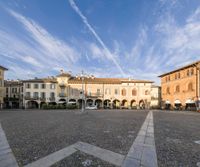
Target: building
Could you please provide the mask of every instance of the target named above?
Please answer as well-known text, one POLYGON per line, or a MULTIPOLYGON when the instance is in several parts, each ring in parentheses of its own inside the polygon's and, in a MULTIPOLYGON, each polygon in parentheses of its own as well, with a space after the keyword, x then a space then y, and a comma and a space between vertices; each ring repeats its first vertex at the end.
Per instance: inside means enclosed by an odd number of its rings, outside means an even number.
POLYGON ((174 70, 166 73, 159 76, 161 80, 162 104, 163 108, 170 109, 195 109, 196 107, 195 102, 199 99, 200 91, 200 61, 198 61, 193 63, 174 70))
POLYGON ((156 109, 160 109, 161 107, 161 87, 160 86, 152 85, 151 90, 151 108, 156 109))
POLYGON ((16 80, 6 80, 5 79, 4 84, 6 91, 5 90, 4 105, 5 103, 4 107, 7 108, 22 108, 23 106, 23 85, 22 81, 16 80))
POLYGON ((48 77, 50 78, 39 79, 37 78, 29 80, 24 80, 23 83, 23 91, 24 89, 23 96, 23 104, 24 108, 39 108, 44 104, 56 104, 57 90, 57 79, 53 77, 48 77))
POLYGON ((100 108, 151 108, 151 101, 152 81, 138 80, 131 79, 125 78, 97 78, 93 76, 87 77, 78 76, 74 76, 68 73, 61 71, 61 73, 55 77, 50 77, 42 79, 37 78, 23 81, 24 93, 23 104, 25 108, 40 108, 44 104, 52 104, 50 105, 58 104, 62 104, 73 103, 80 107, 82 106, 96 105, 100 108))
POLYGON ((4 81, 4 72, 9 69, 4 68, 6 67, 0 66, 0 109, 4 108, 3 107, 3 102, 4 104, 3 100, 5 92, 4 81))

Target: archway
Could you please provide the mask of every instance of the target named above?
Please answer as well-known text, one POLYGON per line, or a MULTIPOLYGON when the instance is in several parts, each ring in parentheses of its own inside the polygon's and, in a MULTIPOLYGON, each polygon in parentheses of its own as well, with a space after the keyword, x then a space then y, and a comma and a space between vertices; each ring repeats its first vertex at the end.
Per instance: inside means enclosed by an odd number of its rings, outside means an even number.
POLYGON ((55 102, 49 102, 48 104, 52 106, 54 106, 58 104, 55 102))
POLYGON ((120 107, 120 100, 116 99, 114 100, 113 101, 113 108, 115 109, 119 109, 120 107))
POLYGON ((174 101, 174 106, 176 110, 181 110, 182 105, 180 101, 180 99, 179 101, 178 99, 174 101))
POLYGON ((140 110, 141 109, 145 109, 145 104, 144 100, 140 100, 139 103, 140 110))
POLYGON ((171 104, 169 100, 166 100, 165 103, 165 108, 166 110, 170 110, 171 106, 171 104))
POLYGON ((47 104, 46 102, 41 102, 40 104, 40 108, 43 108, 44 105, 48 105, 47 104))
POLYGON ((39 105, 37 101, 28 101, 27 104, 27 108, 30 109, 35 109, 39 108, 39 105))
POLYGON ((104 108, 111 108, 111 100, 107 99, 105 100, 104 101, 104 108))
POLYGON ((122 109, 128 109, 128 102, 125 98, 123 101, 122 99, 122 106, 121 104, 122 109))
POLYGON ((66 99, 60 99, 58 102, 59 106, 61 104, 62 105, 66 105, 66 99))
POLYGON ((101 99, 97 99, 96 101, 95 99, 95 105, 98 107, 96 108, 101 108, 102 106, 102 100, 101 99))
POLYGON ((137 107, 136 100, 131 100, 131 107, 132 109, 136 109, 137 107))
POLYGON ((93 100, 91 99, 87 99, 86 102, 86 106, 92 106, 93 104, 93 100))

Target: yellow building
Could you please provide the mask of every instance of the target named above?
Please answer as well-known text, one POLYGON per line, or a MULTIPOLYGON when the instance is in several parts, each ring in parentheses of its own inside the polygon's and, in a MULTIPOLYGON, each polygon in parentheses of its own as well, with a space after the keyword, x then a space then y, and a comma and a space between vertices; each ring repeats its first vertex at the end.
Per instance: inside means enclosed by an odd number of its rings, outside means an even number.
POLYGON ((174 70, 166 73, 159 76, 161 79, 161 84, 162 100, 163 108, 170 109, 170 108, 181 109, 195 109, 196 107, 196 101, 199 99, 200 95, 200 61, 198 61, 193 63, 174 70))
POLYGON ((4 108, 3 107, 3 99, 5 94, 4 79, 4 72, 9 69, 4 68, 6 67, 0 66, 0 109, 4 108))
POLYGON ((35 79, 23 81, 24 83, 24 105, 27 108, 36 107, 40 108, 41 104, 52 104, 73 103, 80 107, 81 107, 83 103, 84 106, 96 105, 100 108, 150 108, 151 104, 151 95, 152 81, 139 80, 124 78, 97 78, 93 76, 88 77, 74 76, 68 73, 62 71, 59 75, 55 77, 51 77, 44 79, 35 79))

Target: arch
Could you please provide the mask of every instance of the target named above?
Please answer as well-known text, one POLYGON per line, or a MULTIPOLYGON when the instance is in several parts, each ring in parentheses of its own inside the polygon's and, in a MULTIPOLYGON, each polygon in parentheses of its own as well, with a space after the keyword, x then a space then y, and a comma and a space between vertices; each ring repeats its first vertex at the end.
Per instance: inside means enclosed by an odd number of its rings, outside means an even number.
POLYGON ((76 104, 76 99, 69 99, 69 102, 75 102, 76 104))
POLYGON ((49 102, 48 104, 54 106, 58 104, 55 102, 49 102))
POLYGON ((86 102, 86 106, 92 106, 93 104, 93 100, 91 99, 87 99, 86 102))
POLYGON ((145 109, 145 103, 143 99, 139 101, 139 105, 140 109, 145 109))
POLYGON ((128 102, 125 98, 123 101, 122 99, 121 107, 127 109, 128 109, 128 102))
POLYGON ((121 92, 122 96, 126 96, 126 89, 124 87, 121 92))
POLYGON ((132 96, 136 96, 137 95, 137 91, 138 90, 134 89, 132 91, 132 96))
POLYGON ((96 99, 95 102, 95 106, 96 104, 97 108, 101 108, 102 107, 102 103, 103 103, 101 99, 96 99))
POLYGON ((66 99, 60 99, 58 102, 58 104, 62 104, 65 105, 66 103, 66 99))
POLYGON ((85 100, 82 99, 78 99, 77 104, 78 102, 78 107, 79 109, 82 108, 82 104, 85 108, 85 100))
POLYGON ((114 100, 113 101, 113 108, 115 109, 119 109, 120 107, 120 100, 116 99, 114 100))
POLYGON ((40 108, 44 107, 43 106, 43 105, 47 105, 47 103, 45 102, 41 102, 40 104, 40 108))
POLYGON ((137 107, 136 100, 131 100, 131 106, 132 110, 133 108, 136 109, 137 107))
POLYGON ((27 104, 27 108, 30 109, 35 109, 39 108, 39 105, 37 101, 29 101, 25 104, 27 104))
POLYGON ((182 105, 180 100, 178 99, 177 98, 174 102, 174 106, 176 110, 181 110, 182 105))
POLYGON ((107 99, 105 100, 104 101, 104 108, 111 108, 111 100, 107 99))

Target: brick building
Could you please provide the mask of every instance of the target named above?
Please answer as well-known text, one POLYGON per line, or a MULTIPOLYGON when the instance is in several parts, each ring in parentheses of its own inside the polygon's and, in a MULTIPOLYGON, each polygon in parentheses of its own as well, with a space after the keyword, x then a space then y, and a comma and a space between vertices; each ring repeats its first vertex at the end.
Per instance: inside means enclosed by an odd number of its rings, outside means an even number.
POLYGON ((161 79, 161 87, 162 103, 162 107, 168 109, 195 109, 196 107, 196 103, 200 96, 200 61, 198 61, 182 67, 169 72, 163 74, 159 76, 161 79))

